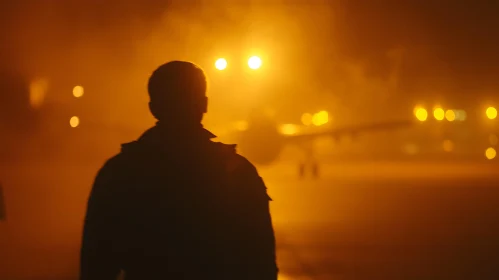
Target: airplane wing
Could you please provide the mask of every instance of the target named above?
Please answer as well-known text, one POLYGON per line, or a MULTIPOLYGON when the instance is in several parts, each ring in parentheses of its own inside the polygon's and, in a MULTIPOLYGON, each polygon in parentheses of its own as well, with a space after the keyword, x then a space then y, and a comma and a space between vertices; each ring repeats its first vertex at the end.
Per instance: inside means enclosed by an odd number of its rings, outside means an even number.
POLYGON ((355 136, 361 133, 390 130, 394 130, 412 126, 415 123, 412 121, 398 121, 396 122, 391 122, 377 123, 367 124, 355 126, 348 126, 336 128, 331 129, 312 133, 308 133, 291 135, 284 135, 284 139, 289 143, 298 143, 312 140, 319 137, 328 137, 338 138, 346 136, 355 136))

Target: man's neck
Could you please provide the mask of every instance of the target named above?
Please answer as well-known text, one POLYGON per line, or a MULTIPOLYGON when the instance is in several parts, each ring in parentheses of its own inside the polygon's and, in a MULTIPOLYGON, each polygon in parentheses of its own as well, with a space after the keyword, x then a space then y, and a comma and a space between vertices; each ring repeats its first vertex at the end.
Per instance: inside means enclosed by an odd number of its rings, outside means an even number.
POLYGON ((175 132, 182 133, 199 133, 199 132, 204 130, 203 124, 199 123, 186 123, 170 122, 166 122, 158 121, 156 124, 156 128, 162 131, 166 132, 175 133, 175 132))

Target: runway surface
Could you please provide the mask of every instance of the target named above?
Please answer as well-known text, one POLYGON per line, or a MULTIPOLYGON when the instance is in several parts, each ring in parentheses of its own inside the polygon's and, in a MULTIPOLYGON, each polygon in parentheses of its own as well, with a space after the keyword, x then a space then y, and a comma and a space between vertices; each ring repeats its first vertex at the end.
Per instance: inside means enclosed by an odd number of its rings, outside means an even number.
MULTIPOLYGON (((277 237, 279 265, 281 270, 280 279, 470 279, 499 279, 499 178, 494 165, 473 163, 429 163, 365 162, 359 163, 330 164, 323 166, 321 179, 317 180, 310 178, 298 179, 295 165, 283 163, 270 168, 259 168, 273 199, 271 208, 277 237)), ((5 190, 8 220, 0 223, 0 279, 62 279, 75 279, 84 206, 90 185, 96 170, 95 166, 65 168, 65 172, 57 172, 53 166, 33 165, 21 176, 16 172, 2 168, 1 177, 5 190)))
POLYGON ((495 173, 496 167, 482 164, 448 164, 410 163, 400 164, 390 163, 341 164, 325 166, 323 178, 318 180, 307 179, 297 180, 291 176, 293 166, 285 166, 281 172, 272 171, 276 174, 287 174, 283 177, 271 176, 270 168, 267 177, 270 193, 273 198, 272 207, 278 240, 279 260, 283 279, 499 279, 499 181, 495 173))

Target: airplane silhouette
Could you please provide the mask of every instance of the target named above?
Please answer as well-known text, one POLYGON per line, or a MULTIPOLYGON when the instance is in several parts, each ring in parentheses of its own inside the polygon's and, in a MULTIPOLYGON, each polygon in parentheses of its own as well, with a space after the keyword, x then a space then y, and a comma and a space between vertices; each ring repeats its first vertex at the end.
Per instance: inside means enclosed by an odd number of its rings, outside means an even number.
MULTIPOLYGON (((99 153, 120 148, 116 139, 126 141, 138 136, 143 131, 121 124, 111 124, 85 118, 72 130, 70 126, 71 110, 68 106, 46 104, 42 107, 35 110, 29 100, 29 85, 25 79, 3 76, 0 82, 3 91, 10 91, 10 95, 3 93, 0 108, 3 113, 0 129, 3 135, 10 135, 6 137, 2 137, 0 159, 20 159, 19 152, 30 158, 37 157, 41 160, 48 160, 62 156, 66 159, 81 160, 84 153, 85 159, 102 157, 99 153)), ((330 137, 336 139, 350 136, 354 138, 362 133, 400 129, 412 125, 414 121, 403 121, 363 124, 355 126, 334 127, 310 133, 286 135, 280 132, 276 121, 271 118, 261 115, 250 115, 248 122, 248 128, 243 131, 233 131, 231 137, 238 146, 238 150, 251 161, 258 165, 269 165, 275 163, 283 149, 288 145, 295 145, 304 151, 306 156, 305 160, 298 163, 299 176, 303 176, 309 167, 314 176, 319 176, 319 165, 316 159, 312 143, 314 139, 321 137, 330 137)))

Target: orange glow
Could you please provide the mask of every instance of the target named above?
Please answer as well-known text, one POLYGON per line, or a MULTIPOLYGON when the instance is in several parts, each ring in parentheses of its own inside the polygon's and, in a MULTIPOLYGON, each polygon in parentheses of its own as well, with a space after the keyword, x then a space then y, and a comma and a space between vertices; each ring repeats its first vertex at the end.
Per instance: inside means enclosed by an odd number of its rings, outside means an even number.
POLYGON ((407 143, 402 147, 404 152, 410 155, 414 155, 418 153, 419 151, 419 147, 415 144, 411 143, 407 143))
POLYGON ((226 59, 222 58, 219 58, 215 63, 215 65, 216 69, 221 70, 223 70, 227 68, 227 63, 226 59))
POLYGON ((461 121, 465 121, 467 117, 466 111, 462 110, 455 110, 454 113, 455 111, 456 120, 461 121))
POLYGON ((491 120, 496 118, 497 116, 497 109, 493 107, 488 107, 486 110, 486 114, 489 119, 491 119, 491 120))
POLYGON ((498 138, 495 134, 491 134, 490 136, 489 134, 489 141, 491 145, 497 145, 499 139, 498 138))
POLYGON ((83 96, 84 94, 84 88, 81 86, 75 86, 73 89, 73 96, 77 98, 79 98, 83 96))
POLYGON ((452 122, 452 121, 456 120, 456 113, 452 110, 447 110, 445 113, 445 117, 448 121, 452 122))
POLYGON ((235 123, 234 124, 234 128, 239 131, 244 131, 248 129, 248 122, 244 121, 239 121, 235 123))
POLYGON ((248 65, 250 68, 255 70, 260 68, 262 64, 262 60, 257 56, 251 56, 248 61, 248 65))
POLYGON ((40 79, 30 83, 30 88, 29 86, 30 93, 29 97, 30 99, 30 103, 33 108, 38 108, 42 106, 45 99, 48 88, 48 81, 44 79, 40 79))
POLYGON ((313 115, 312 122, 315 126, 320 126, 325 124, 328 123, 329 119, 329 116, 327 111, 321 111, 313 115))
POLYGON ((71 116, 70 122, 70 126, 74 128, 78 127, 80 123, 80 121, 78 117, 77 116, 73 116, 72 118, 71 116))
POLYGON ((452 152, 454 149, 454 143, 450 140, 444 140, 443 143, 443 150, 446 152, 452 152))
POLYGON ((496 156, 496 150, 494 148, 490 147, 485 151, 485 155, 487 159, 491 160, 495 158, 496 156))
POLYGON ((269 107, 268 107, 264 109, 264 115, 269 118, 274 118, 276 115, 276 111, 273 109, 269 107))
POLYGON ((434 116, 436 120, 441 121, 445 118, 445 111, 441 108, 435 108, 433 114, 434 112, 434 116))
POLYGON ((292 124, 285 124, 281 126, 280 131, 282 134, 287 135, 292 135, 297 133, 298 131, 298 127, 296 125, 292 124))
POLYGON ((428 113, 426 109, 422 108, 415 108, 414 113, 416 117, 419 121, 426 121, 428 117, 428 113))
POLYGON ((309 126, 312 124, 313 117, 312 114, 308 113, 306 113, 302 115, 301 120, 304 125, 309 126))

